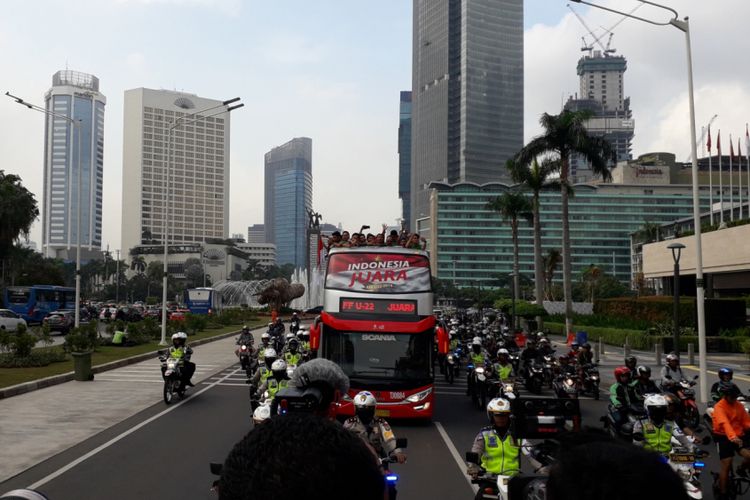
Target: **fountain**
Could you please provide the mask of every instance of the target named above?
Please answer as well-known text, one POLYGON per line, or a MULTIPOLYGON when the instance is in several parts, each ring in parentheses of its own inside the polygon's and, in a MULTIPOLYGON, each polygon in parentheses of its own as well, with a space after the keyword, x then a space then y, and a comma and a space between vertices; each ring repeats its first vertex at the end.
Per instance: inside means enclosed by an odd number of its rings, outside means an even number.
POLYGON ((272 284, 273 280, 238 281, 222 280, 213 285, 213 288, 221 294, 224 306, 240 306, 244 304, 251 308, 259 308, 264 307, 258 301, 257 293, 258 294, 272 284))

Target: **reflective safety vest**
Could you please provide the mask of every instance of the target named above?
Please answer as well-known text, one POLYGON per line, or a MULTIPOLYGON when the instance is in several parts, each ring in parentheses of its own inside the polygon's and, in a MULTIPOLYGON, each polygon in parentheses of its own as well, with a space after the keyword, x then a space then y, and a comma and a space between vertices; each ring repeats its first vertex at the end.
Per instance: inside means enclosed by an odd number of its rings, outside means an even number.
POLYGON ((484 442, 484 452, 481 458, 481 465, 487 471, 494 474, 499 474, 512 476, 519 474, 520 464, 520 444, 507 432, 505 438, 501 438, 494 429, 482 431, 484 442))
POLYGON ((288 381, 285 379, 278 381, 274 378, 269 378, 267 384, 267 391, 270 398, 274 398, 277 392, 281 389, 288 387, 288 381))
POLYGON ((112 344, 118 344, 118 345, 123 343, 124 337, 125 335, 123 331, 115 331, 112 340, 112 344))
POLYGON ((184 355, 184 351, 182 348, 178 348, 170 347, 169 353, 170 357, 177 359, 181 359, 184 355))
POLYGON ((310 349, 310 342, 308 341, 303 341, 301 344, 301 350, 304 351, 309 351, 310 349))
POLYGON ((661 426, 657 426, 650 421, 643 421, 644 449, 662 454, 666 454, 670 452, 672 448, 671 443, 671 439, 674 428, 673 424, 665 421, 661 426))
POLYGON ((299 352, 294 354, 290 353, 292 352, 287 352, 284 356, 285 360, 288 365, 292 365, 296 366, 300 364, 299 363, 301 359, 301 355, 299 352))
POLYGON ((510 378, 513 368, 512 364, 502 365, 498 363, 494 365, 500 379, 503 380, 510 378))
POLYGON ((472 363, 473 363, 475 367, 482 366, 484 365, 485 359, 484 354, 480 353, 481 354, 477 354, 472 351, 470 357, 472 363))
POLYGON ((268 379, 272 372, 271 370, 264 366, 259 367, 260 375, 260 383, 264 382, 268 379))

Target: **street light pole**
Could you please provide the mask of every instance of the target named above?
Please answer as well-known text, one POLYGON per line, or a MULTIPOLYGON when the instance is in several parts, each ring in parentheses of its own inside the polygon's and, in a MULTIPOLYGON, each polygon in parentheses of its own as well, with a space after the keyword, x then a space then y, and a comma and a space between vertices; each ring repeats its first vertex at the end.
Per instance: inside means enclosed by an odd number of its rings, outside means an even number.
POLYGON ((232 106, 228 105, 240 101, 239 97, 234 98, 224 101, 219 105, 176 118, 171 124, 168 124, 167 135, 166 185, 164 199, 164 226, 163 237, 164 241, 163 264, 162 320, 160 345, 166 345, 167 319, 168 257, 168 244, 170 188, 171 160, 171 151, 172 133, 178 126, 196 123, 204 120, 207 118, 235 110, 244 106, 242 103, 232 106), (211 111, 217 111, 211 114, 203 115, 202 114, 211 111))
POLYGON ((511 289, 512 301, 511 322, 512 328, 512 332, 515 336, 516 330, 516 314, 515 310, 516 292, 515 285, 516 279, 516 274, 511 272, 508 276, 514 280, 510 287, 511 289))
POLYGON ((638 0, 642 3, 653 6, 670 12, 674 17, 666 22, 658 22, 600 5, 581 0, 572 0, 575 2, 580 3, 658 26, 674 26, 685 34, 687 59, 690 123, 690 133, 692 160, 692 185, 694 229, 696 264, 696 300, 698 331, 700 383, 700 401, 705 403, 708 399, 707 380, 705 316, 705 298, 702 253, 701 228, 697 150, 693 80, 692 55, 689 24, 689 18, 685 17, 684 20, 679 20, 677 11, 669 7, 647 0, 638 0))
POLYGON ((674 262, 673 285, 673 294, 674 298, 673 303, 673 345, 675 354, 679 357, 680 353, 679 340, 679 317, 680 273, 679 260, 680 262, 681 250, 686 246, 680 243, 671 243, 667 248, 671 250, 674 262))
MULTIPOLYGON (((21 98, 13 95, 6 91, 5 95, 9 97, 19 104, 31 109, 52 117, 66 120, 76 128, 77 132, 77 204, 77 229, 75 287, 75 306, 74 325, 77 329, 80 324, 80 303, 81 299, 80 295, 81 285, 80 256, 81 239, 80 235, 81 223, 81 150, 82 120, 76 120, 70 116, 50 111, 40 106, 26 102, 21 98)), ((68 224, 68 237, 70 233, 70 227, 68 224)))

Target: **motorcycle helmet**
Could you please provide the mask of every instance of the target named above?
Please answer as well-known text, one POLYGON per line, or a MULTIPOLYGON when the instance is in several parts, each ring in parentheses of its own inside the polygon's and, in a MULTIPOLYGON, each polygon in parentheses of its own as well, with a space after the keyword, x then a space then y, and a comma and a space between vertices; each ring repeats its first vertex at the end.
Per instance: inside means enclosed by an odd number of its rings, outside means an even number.
POLYGON ((281 378, 286 376, 287 366, 286 362, 282 359, 277 359, 271 364, 271 369, 275 378, 281 378))
POLYGON ((361 391, 353 399, 355 409, 355 413, 364 425, 369 425, 375 415, 376 406, 377 402, 376 399, 372 393, 368 391, 361 391))
POLYGON ((660 394, 653 394, 646 396, 644 402, 644 406, 650 419, 657 425, 661 425, 664 421, 666 417, 668 407, 668 403, 665 397, 660 394))
POLYGON ((261 341, 265 344, 267 344, 270 340, 271 337, 269 333, 268 332, 264 332, 261 336, 261 341))
POLYGON ((672 353, 671 353, 666 356, 666 363, 668 364, 672 362, 679 362, 679 358, 676 354, 672 353))
POLYGON ((673 393, 666 393, 662 395, 664 396, 667 403, 669 412, 675 412, 677 409, 680 401, 678 396, 673 393))
POLYGON ((579 349, 580 345, 578 342, 575 341, 571 343, 571 349, 575 351, 579 349))
POLYGON ((497 352, 497 355, 498 357, 502 355, 509 356, 510 354, 508 350, 504 348, 500 348, 497 352))
POLYGON ((590 343, 587 342, 582 345, 582 349, 583 348, 587 350, 591 350, 592 347, 590 343))
POLYGON ((722 367, 724 368, 719 369, 718 374, 720 380, 723 381, 731 381, 733 377, 733 371, 732 369, 727 367, 722 367))
POLYGON ((271 414, 271 410, 270 405, 264 404, 257 407, 253 413, 253 417, 252 418, 255 425, 257 425, 270 418, 271 414))
POLYGON ((546 338, 541 338, 538 342, 539 346, 546 346, 550 345, 550 341, 546 338))
POLYGON ((299 342, 296 337, 294 338, 293 338, 289 341, 288 345, 290 352, 294 353, 298 350, 299 346, 299 342))
POLYGON ((264 358, 266 365, 270 368, 278 356, 274 348, 266 348, 264 351, 264 358))
POLYGON ((175 347, 181 347, 185 345, 187 337, 187 334, 183 332, 178 332, 174 334, 171 337, 172 342, 175 347))
POLYGON ((309 340, 309 332, 308 330, 300 329, 298 332, 298 336, 300 336, 304 341, 309 340))
POLYGON ((643 365, 639 365, 636 370, 637 377, 650 378, 651 374, 651 371, 650 367, 643 365))
POLYGON ((477 345, 481 346, 482 344, 482 339, 479 337, 474 337, 472 340, 472 345, 477 345))
POLYGON ((630 379, 631 372, 629 368, 626 366, 621 366, 616 368, 615 367, 614 374, 615 379, 617 382, 621 382, 621 378, 627 376, 628 380, 630 379))
POLYGON ((511 412, 511 405, 510 401, 505 398, 494 398, 487 404, 486 411, 488 418, 490 422, 494 423, 494 415, 509 415, 511 412))
POLYGON ((624 362, 625 366, 629 368, 631 372, 632 372, 636 371, 637 359, 635 356, 629 355, 624 358, 624 362))
POLYGON ((243 325, 242 330, 242 332, 249 332, 250 330, 248 326, 247 325, 243 325))
POLYGON ((287 343, 291 341, 291 340, 296 338, 295 334, 290 332, 286 334, 285 338, 287 343))
POLYGON ((720 382, 718 390, 721 395, 727 397, 737 397, 742 393, 739 389, 734 383, 730 382, 725 382, 720 382))

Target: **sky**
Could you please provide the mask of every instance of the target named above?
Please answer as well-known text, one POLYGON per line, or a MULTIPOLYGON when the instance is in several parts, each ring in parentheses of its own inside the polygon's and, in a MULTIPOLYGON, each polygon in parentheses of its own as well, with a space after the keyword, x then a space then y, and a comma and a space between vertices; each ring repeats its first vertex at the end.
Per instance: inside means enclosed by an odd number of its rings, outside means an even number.
MULTIPOLYGON (((106 99, 105 128, 103 245, 119 249, 121 220, 123 91, 137 87, 175 89, 218 100, 240 96, 246 105, 231 117, 230 232, 246 234, 248 225, 263 222, 263 153, 297 136, 313 138, 313 205, 326 222, 354 227, 395 223, 400 214, 397 143, 399 92, 411 87, 412 2, 408 0, 351 1, 345 0, 4 0, 0 26, 0 89, 41 105, 54 73, 66 68, 96 75, 106 99)), ((672 26, 660 27, 628 20, 615 27, 612 46, 629 61, 624 83, 635 121, 634 156, 653 151, 669 151, 686 161, 690 149, 685 36, 672 26)), ((691 19, 697 130, 718 113, 711 130, 722 129, 723 141, 743 134, 750 114, 750 66, 745 62, 750 43, 745 33, 750 7, 748 0, 723 0, 719 2, 662 0, 691 19)), ((543 112, 558 113, 564 100, 579 90, 575 66, 581 55, 581 37, 588 33, 562 0, 524 0, 525 87, 524 134, 526 142, 540 132, 538 118, 543 112)), ((3 97, 0 101, 0 169, 19 175, 41 204, 42 192, 44 117, 3 97)), ((580 5, 573 6, 598 35, 619 21, 619 16, 580 5)), ((629 12, 640 3, 636 0, 602 0, 598 3, 629 12)), ((636 14, 666 21, 670 14, 643 6, 636 14)), ((41 220, 32 227, 31 239, 41 245, 41 220)))

